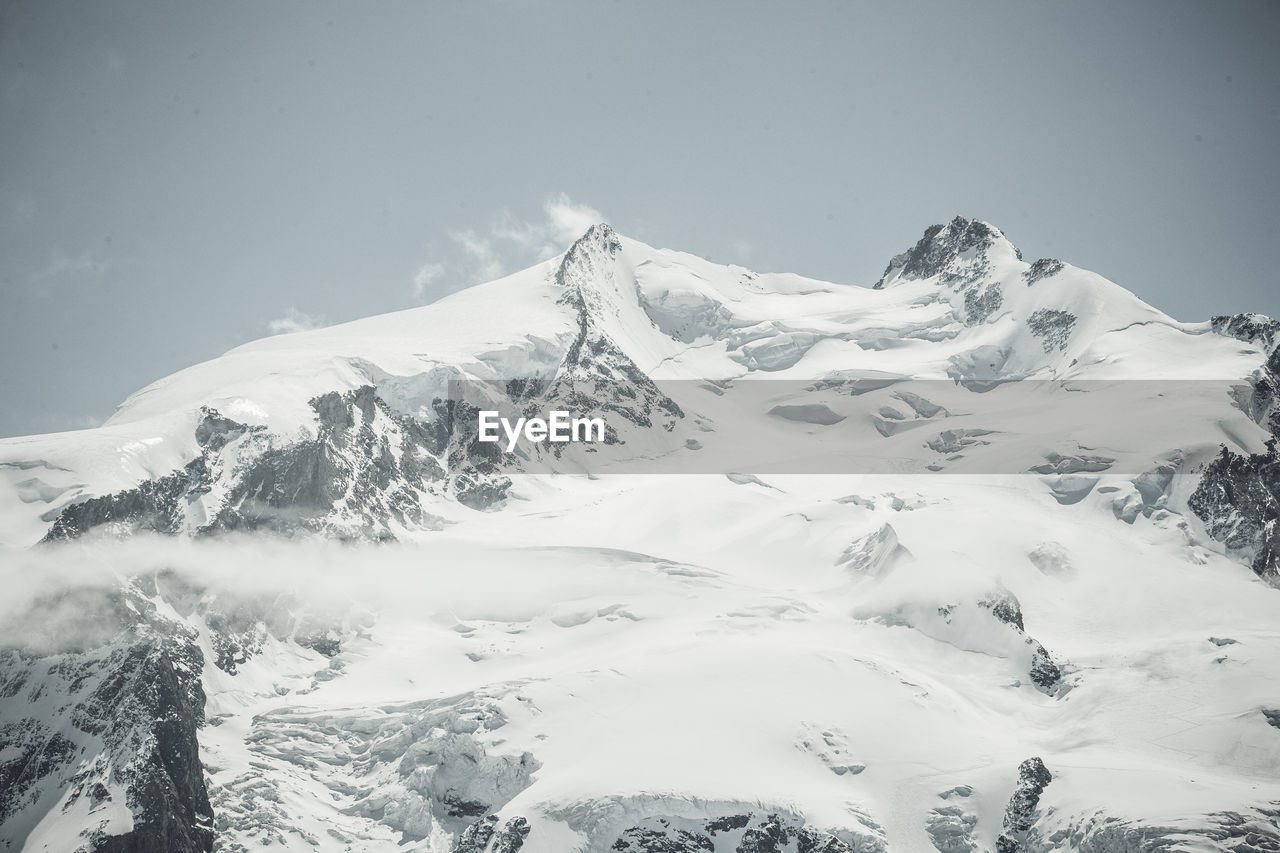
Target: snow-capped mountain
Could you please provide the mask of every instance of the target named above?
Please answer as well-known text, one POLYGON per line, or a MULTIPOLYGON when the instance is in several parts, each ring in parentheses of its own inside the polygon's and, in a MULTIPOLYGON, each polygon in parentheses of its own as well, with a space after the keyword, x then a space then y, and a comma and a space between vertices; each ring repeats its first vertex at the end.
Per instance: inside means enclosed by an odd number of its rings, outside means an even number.
POLYGON ((398 850, 509 853, 588 851, 1085 851, 1280 850, 1280 459, 1280 323, 1253 314, 1180 324, 1104 278, 1052 258, 1028 262, 996 227, 962 218, 930 228, 868 288, 722 266, 592 227, 560 257, 424 307, 254 342, 137 391, 100 429, 0 441, 0 533, 12 601, 0 610, 0 850, 398 850), (481 442, 477 414, 488 406, 526 416, 554 409, 600 414, 607 437, 590 447, 481 442))

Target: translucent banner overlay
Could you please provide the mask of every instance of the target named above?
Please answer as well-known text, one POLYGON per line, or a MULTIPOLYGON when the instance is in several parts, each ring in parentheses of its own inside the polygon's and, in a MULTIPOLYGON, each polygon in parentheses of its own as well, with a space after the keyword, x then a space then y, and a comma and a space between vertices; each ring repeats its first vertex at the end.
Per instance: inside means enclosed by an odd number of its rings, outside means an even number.
POLYGON ((455 454, 513 473, 618 474, 1030 474, 1049 476, 1138 474, 1191 453, 1215 452, 1220 444, 1251 452, 1261 449, 1268 433, 1258 424, 1270 403, 1246 381, 1126 380, 1057 381, 1053 380, 975 381, 901 379, 890 377, 821 380, 651 381, 641 375, 637 381, 553 380, 454 381, 449 384, 455 454))

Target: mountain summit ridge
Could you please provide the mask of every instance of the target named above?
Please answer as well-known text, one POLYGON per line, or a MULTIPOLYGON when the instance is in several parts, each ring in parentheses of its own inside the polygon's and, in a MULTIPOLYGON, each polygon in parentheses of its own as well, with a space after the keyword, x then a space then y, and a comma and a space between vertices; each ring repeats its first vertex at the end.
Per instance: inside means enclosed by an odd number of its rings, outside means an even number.
POLYGON ((1 542, 29 543, 43 538, 61 509, 175 473, 212 451, 197 439, 206 410, 253 431, 238 443, 278 447, 323 438, 314 402, 328 394, 349 395, 372 387, 391 417, 435 421, 437 401, 448 398, 450 381, 587 381, 647 385, 648 402, 633 422, 680 408, 651 386, 654 381, 812 380, 854 374, 981 381, 1016 379, 1248 379, 1272 354, 1240 349, 1238 339, 1274 351, 1264 319, 1178 324, 1102 277, 1057 262, 1026 264, 1001 231, 983 221, 958 218, 929 228, 912 248, 894 257, 875 289, 833 284, 788 274, 757 273, 655 248, 617 234, 604 222, 592 226, 561 255, 505 278, 462 291, 432 305, 255 341, 153 383, 127 399, 108 423, 92 431, 0 440, 0 460, 8 486, 0 486, 1 542), (44 473, 23 474, 33 464, 44 473))
POLYGON ((915 279, 927 278, 947 274, 962 256, 968 255, 985 261, 988 253, 999 255, 1012 255, 1018 262, 1023 260, 1021 251, 996 227, 987 222, 957 215, 948 223, 931 225, 913 247, 891 259, 884 272, 873 288, 882 289, 898 278, 915 279))
POLYGON ((291 853, 980 853, 1273 853, 1280 848, 1280 635, 1280 326, 1257 314, 1180 324, 1105 278, 1051 258, 1028 263, 994 225, 960 217, 927 229, 871 289, 727 266, 638 242, 596 223, 558 257, 422 307, 248 343, 140 389, 99 429, 0 441, 0 850, 89 853, 239 853, 265 846, 291 853), (576 446, 480 442, 477 414, 490 408, 525 417, 559 409, 607 415, 605 439, 576 446))

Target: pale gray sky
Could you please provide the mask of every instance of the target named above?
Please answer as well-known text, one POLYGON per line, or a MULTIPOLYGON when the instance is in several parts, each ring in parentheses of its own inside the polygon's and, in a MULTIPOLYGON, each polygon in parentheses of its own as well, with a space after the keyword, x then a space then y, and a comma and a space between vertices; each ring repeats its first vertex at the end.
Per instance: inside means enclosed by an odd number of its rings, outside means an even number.
POLYGON ((1250 309, 1280 315, 1280 114, 1280 9, 1275 2, 562 2, 97 2, 37 1, 0 4, 0 436, 97 424, 128 393, 161 376, 269 332, 400 309, 531 262, 596 210, 624 234, 727 262, 866 285, 928 225, 961 213, 995 222, 1031 257, 1056 256, 1104 274, 1182 320, 1250 309))

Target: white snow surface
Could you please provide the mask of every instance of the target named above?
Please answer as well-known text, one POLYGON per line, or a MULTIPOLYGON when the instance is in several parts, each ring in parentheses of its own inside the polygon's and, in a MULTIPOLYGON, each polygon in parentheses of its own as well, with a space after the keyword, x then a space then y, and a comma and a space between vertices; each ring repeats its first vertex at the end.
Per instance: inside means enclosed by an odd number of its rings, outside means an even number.
MULTIPOLYGON (((993 851, 1022 760, 1039 755, 1054 776, 1038 806, 1044 836, 1105 816, 1140 825, 1202 827, 1213 812, 1244 812, 1280 801, 1280 734, 1258 710, 1280 704, 1280 594, 1222 551, 1184 507, 1197 470, 1220 441, 1257 451, 1266 433, 1226 401, 1215 411, 1196 409, 1134 452, 1176 461, 1177 474, 1163 501, 1125 523, 1120 510, 1139 496, 1131 475, 1099 471, 1067 502, 1049 477, 963 474, 517 476, 511 499, 489 512, 441 503, 444 530, 405 532, 397 545, 348 547, 320 543, 104 541, 31 550, 61 506, 166 474, 196 456, 192 431, 202 405, 285 437, 315 432, 310 397, 372 384, 397 412, 422 415, 451 379, 554 375, 578 330, 554 280, 560 258, 419 308, 257 341, 156 382, 128 398, 101 429, 0 440, 0 554, 16 587, 52 561, 76 559, 123 575, 169 567, 236 594, 290 595, 362 618, 332 660, 276 637, 232 676, 206 664, 209 724, 200 735, 215 811, 235 817, 225 839, 287 851, 449 851, 463 822, 446 820, 431 798, 456 789, 532 826, 521 853, 606 851, 621 831, 651 816, 695 819, 748 812, 784 814, 869 850, 935 851, 925 825, 949 789, 969 785, 975 849, 993 851), (1038 690, 1028 677, 1033 637, 1064 671, 1057 691, 1038 690), (978 602, 1008 592, 1020 601, 1025 633, 992 618, 978 602), (267 807, 254 792, 264 779, 275 795, 267 807), (413 771, 415 747, 436 756, 413 771)), ((988 253, 1003 302, 984 322, 966 323, 962 296, 937 278, 891 280, 880 290, 723 266, 621 237, 596 322, 653 379, 739 380, 901 376, 942 380, 997 358, 998 377, 1083 380, 1245 380, 1263 361, 1257 348, 1168 317, 1102 277, 1070 266, 1031 285, 1002 235, 988 253), (1074 317, 1062 338, 1047 343, 1027 322, 1046 309, 1074 317)), ((44 849, 81 818, 51 812, 22 849, 44 849)))

